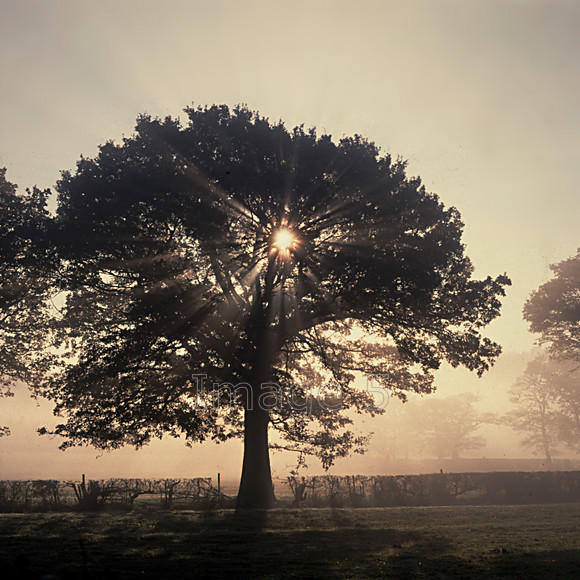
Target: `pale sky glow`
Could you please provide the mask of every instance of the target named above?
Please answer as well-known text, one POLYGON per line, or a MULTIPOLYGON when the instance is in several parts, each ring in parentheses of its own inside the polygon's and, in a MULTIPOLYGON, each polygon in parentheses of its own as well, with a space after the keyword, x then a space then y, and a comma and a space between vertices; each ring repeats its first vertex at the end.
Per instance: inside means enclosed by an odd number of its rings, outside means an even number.
POLYGON ((0 0, 0 50, 2 85, 0 96, 0 167, 7 166, 7 178, 21 187, 53 187, 61 170, 72 169, 81 155, 94 156, 100 143, 132 134, 137 114, 180 116, 187 104, 244 103, 273 120, 283 119, 288 127, 303 123, 338 138, 358 132, 372 139, 386 152, 409 160, 408 174, 420 176, 428 190, 438 193, 445 204, 457 206, 466 225, 464 240, 479 277, 507 273, 512 280, 501 319, 493 323, 486 334, 511 351, 528 351, 534 342, 520 313, 528 295, 551 276, 548 265, 574 255, 580 243, 580 3, 575 0, 363 0, 355 1, 219 0, 0 0))

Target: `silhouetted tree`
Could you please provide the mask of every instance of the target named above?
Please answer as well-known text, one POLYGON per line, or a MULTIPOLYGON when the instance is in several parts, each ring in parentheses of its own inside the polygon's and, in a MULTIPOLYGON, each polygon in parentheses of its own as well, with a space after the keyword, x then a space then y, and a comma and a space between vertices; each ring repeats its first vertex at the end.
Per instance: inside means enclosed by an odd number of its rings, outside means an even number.
POLYGON ((564 443, 571 448, 578 449, 580 445, 580 249, 577 255, 551 266, 554 276, 531 295, 524 307, 524 319, 530 323, 530 331, 540 334, 539 343, 548 348, 549 355, 543 355, 533 362, 528 377, 528 382, 542 385, 543 392, 541 399, 549 402, 553 411, 551 415, 550 437, 558 439, 560 444, 564 443))
POLYGON ((516 408, 504 417, 504 421, 516 430, 525 433, 525 438, 521 441, 524 445, 545 456, 547 468, 551 469, 553 465, 553 457, 565 445, 578 448, 580 441, 579 415, 580 407, 580 378, 579 365, 573 361, 562 361, 542 353, 528 364, 525 372, 517 381, 511 390, 511 399, 516 408))
POLYGON ((525 320, 529 322, 531 331, 540 334, 539 342, 549 347, 552 353, 562 359, 572 359, 580 362, 580 249, 577 255, 550 267, 555 276, 533 293, 525 304, 523 312, 525 320))
POLYGON ((186 108, 187 126, 174 119, 138 118, 135 135, 118 144, 106 142, 95 159, 81 158, 74 173, 64 172, 57 186, 61 291, 66 299, 52 331, 63 356, 38 390, 56 401, 56 412, 67 418, 52 431, 69 439, 64 445, 88 443, 101 447, 144 444, 154 436, 185 434, 188 442, 244 437, 244 455, 238 507, 267 507, 274 502, 268 448, 268 426, 277 431, 276 446, 318 455, 325 466, 366 442, 350 432, 347 410, 382 412, 372 393, 354 388, 355 373, 370 375, 402 397, 405 391, 431 392, 432 374, 442 360, 483 373, 501 350, 479 331, 498 315, 507 277, 472 280, 472 266, 461 243, 462 225, 457 209, 447 208, 415 178, 406 178, 405 163, 380 154, 376 145, 357 135, 333 142, 331 137, 298 127, 291 131, 242 107, 186 108))
MULTIPOLYGON (((45 294, 49 285, 45 275, 49 256, 45 242, 48 217, 45 206, 47 192, 42 192, 36 189, 23 195, 18 194, 16 186, 6 179, 6 168, 0 168, 0 396, 12 396, 11 386, 18 380, 27 381, 30 377, 31 366, 40 364, 34 354, 40 352, 46 330, 43 320, 45 316, 45 294)), ((0 435, 9 434, 9 429, 0 427, 0 435)))

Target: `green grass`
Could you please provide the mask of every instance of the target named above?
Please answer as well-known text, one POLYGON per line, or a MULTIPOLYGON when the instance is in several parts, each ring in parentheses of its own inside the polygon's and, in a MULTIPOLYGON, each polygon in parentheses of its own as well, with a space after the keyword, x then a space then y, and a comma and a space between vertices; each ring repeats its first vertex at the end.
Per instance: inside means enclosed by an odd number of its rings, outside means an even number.
POLYGON ((25 514, 0 516, 0 558, 5 564, 17 555, 26 555, 31 579, 43 574, 57 574, 61 579, 212 578, 494 578, 576 578, 580 570, 580 504, 561 505, 348 509, 286 509, 240 514, 225 510, 210 512, 158 512, 144 511, 127 514, 25 514), (83 553, 78 540, 84 545, 86 566, 83 572, 83 553))

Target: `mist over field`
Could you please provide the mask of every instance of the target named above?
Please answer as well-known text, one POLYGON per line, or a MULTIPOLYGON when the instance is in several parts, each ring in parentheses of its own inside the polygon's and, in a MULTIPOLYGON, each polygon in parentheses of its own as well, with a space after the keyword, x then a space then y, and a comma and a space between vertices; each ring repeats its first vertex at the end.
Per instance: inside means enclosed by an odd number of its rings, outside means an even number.
MULTIPOLYGON (((374 432, 366 453, 341 459, 326 473, 315 458, 307 460, 308 468, 302 475, 334 474, 341 475, 379 475, 447 472, 510 471, 532 471, 546 469, 545 460, 520 444, 521 437, 506 425, 482 424, 475 433, 485 439, 485 445, 477 449, 458 449, 458 459, 447 456, 440 458, 417 439, 424 425, 408 423, 402 431, 400 417, 422 401, 445 398, 460 393, 469 393, 476 397, 473 407, 481 413, 505 414, 512 406, 508 394, 509 389, 534 355, 534 350, 523 353, 505 352, 494 367, 480 379, 467 371, 445 368, 436 373, 438 388, 435 394, 424 397, 412 397, 403 405, 398 399, 390 398, 384 415, 375 417, 356 416, 356 424, 361 433, 374 432)), ((84 472, 88 478, 101 479, 113 477, 136 478, 173 478, 212 477, 215 481, 218 473, 234 487, 241 471, 242 442, 234 441, 218 444, 207 442, 186 447, 182 439, 165 438, 161 441, 155 441, 138 451, 131 448, 101 452, 91 448, 74 448, 63 451, 56 449, 61 441, 57 438, 40 437, 36 432, 37 427, 57 421, 52 416, 50 402, 31 399, 22 384, 15 391, 15 396, 2 401, 5 413, 14 418, 11 422, 11 435, 0 439, 0 479, 47 479, 78 480, 84 472)), ((296 465, 296 454, 285 452, 273 452, 272 457, 273 478, 284 480, 296 465)), ((568 451, 557 457, 555 467, 559 469, 580 469, 580 457, 568 451)))

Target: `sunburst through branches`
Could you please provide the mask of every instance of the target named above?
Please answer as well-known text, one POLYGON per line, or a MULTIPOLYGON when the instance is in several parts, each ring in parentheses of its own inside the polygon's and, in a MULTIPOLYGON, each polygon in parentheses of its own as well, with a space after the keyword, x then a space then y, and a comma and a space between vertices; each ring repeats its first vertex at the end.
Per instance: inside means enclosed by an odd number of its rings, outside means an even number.
POLYGON ((457 209, 447 208, 416 179, 406 177, 404 162, 379 153, 378 147, 358 135, 335 141, 301 126, 290 131, 243 107, 186 108, 187 126, 174 119, 138 118, 135 135, 118 144, 106 142, 95 159, 81 158, 75 172, 64 172, 58 186, 57 252, 59 265, 49 283, 68 294, 59 319, 49 325, 57 346, 69 344, 70 356, 49 361, 53 369, 40 387, 66 418, 53 432, 76 442, 111 448, 126 443, 141 445, 157 435, 184 433, 188 441, 248 436, 240 496, 244 507, 268 506, 273 498, 268 457, 268 425, 277 429, 287 448, 318 455, 327 467, 335 459, 365 444, 350 431, 348 410, 380 413, 372 392, 354 387, 356 373, 368 376, 401 397, 406 391, 431 392, 433 372, 444 360, 483 373, 500 353, 500 346, 481 335, 481 328, 498 316, 508 277, 471 280, 473 268, 461 241, 463 223, 457 209), (264 409, 257 406, 271 384, 281 385, 286 396, 280 407, 264 409), (252 386, 230 396, 234 405, 213 405, 212 385, 224 383, 233 388, 220 390, 226 400, 235 385, 252 386), (304 414, 292 402, 310 400, 312 385, 321 394, 304 414), (208 389, 196 391, 193 377, 202 377, 208 389), (339 392, 340 408, 328 407, 339 392), (211 405, 194 404, 205 398, 211 405))
POLYGON ((276 249, 283 254, 289 254, 293 248, 296 242, 296 238, 293 232, 286 228, 281 228, 275 231, 273 238, 272 246, 276 249))

